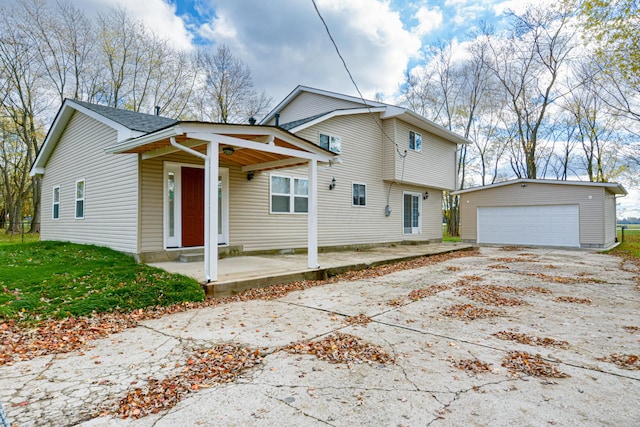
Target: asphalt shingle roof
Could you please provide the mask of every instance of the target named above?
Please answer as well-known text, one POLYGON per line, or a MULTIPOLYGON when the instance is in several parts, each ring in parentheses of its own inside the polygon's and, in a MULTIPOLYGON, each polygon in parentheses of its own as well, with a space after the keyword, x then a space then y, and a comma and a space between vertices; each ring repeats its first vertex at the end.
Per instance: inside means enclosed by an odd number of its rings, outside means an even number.
POLYGON ((71 101, 132 130, 149 133, 166 128, 179 122, 178 120, 165 117, 109 107, 76 100, 71 101))
POLYGON ((329 114, 331 112, 326 112, 324 113, 318 114, 313 116, 294 121, 279 125, 279 127, 280 127, 286 130, 290 130, 296 127, 306 123, 314 120, 325 115, 329 114))

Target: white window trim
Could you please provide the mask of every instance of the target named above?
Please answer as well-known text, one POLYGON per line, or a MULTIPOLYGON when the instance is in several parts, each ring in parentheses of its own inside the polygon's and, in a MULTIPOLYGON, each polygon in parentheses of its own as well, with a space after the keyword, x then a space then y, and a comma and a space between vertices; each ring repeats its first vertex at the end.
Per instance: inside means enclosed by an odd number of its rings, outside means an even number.
POLYGON ((309 212, 295 212, 295 198, 298 197, 309 198, 309 195, 298 195, 294 194, 295 187, 294 184, 294 180, 304 180, 308 182, 308 178, 302 177, 292 176, 277 174, 269 174, 269 213, 276 215, 307 215, 309 212), (289 196, 290 200, 289 207, 289 212, 274 212, 272 204, 274 195, 279 196, 289 196), (272 186, 272 177, 276 177, 285 178, 289 179, 289 194, 281 193, 273 193, 272 186))
POLYGON ((56 221, 60 219, 60 205, 61 189, 60 185, 55 185, 57 186, 53 186, 52 197, 52 220, 56 221), (58 215, 59 216, 55 217, 55 208, 54 208, 57 203, 58 209, 58 215), (55 198, 56 188, 58 191, 58 201, 56 202, 55 198))
POLYGON ((408 139, 409 144, 409 148, 411 151, 418 152, 422 152, 422 142, 423 144, 422 134, 418 132, 411 130, 409 132, 409 141, 408 139), (420 136, 420 148, 418 149, 417 150, 415 141, 416 139, 414 135, 414 148, 411 148, 411 141, 410 143, 411 137, 411 133, 412 133, 417 136, 420 136))
POLYGON ((74 218, 81 220, 85 219, 86 205, 86 180, 87 179, 84 178, 76 180, 74 188, 74 218), (78 199, 78 183, 83 182, 83 197, 78 199), (78 216, 77 201, 82 201, 83 203, 82 216, 78 216))
POLYGON ((329 139, 328 150, 336 154, 341 154, 342 152, 342 138, 338 136, 329 133, 319 132, 318 139, 318 144, 320 147, 321 140, 321 136, 323 135, 328 137, 329 139), (334 138, 341 142, 338 144, 340 145, 339 149, 336 151, 331 150, 331 139, 334 138))
POLYGON ((423 204, 422 193, 403 191, 402 202, 402 235, 413 235, 422 234, 422 225, 423 219, 422 221, 423 211, 422 206, 423 204), (410 195, 418 197, 418 223, 417 232, 413 232, 409 233, 405 232, 404 220, 405 216, 405 208, 404 199, 405 195, 410 195))
POLYGON ((360 208, 364 208, 367 207, 367 201, 368 197, 367 185, 366 183, 358 182, 352 182, 351 185, 352 189, 351 202, 352 207, 360 208), (353 195, 354 197, 353 190, 353 186, 355 185, 360 185, 364 186, 365 190, 365 204, 363 205, 357 205, 353 203, 353 195))

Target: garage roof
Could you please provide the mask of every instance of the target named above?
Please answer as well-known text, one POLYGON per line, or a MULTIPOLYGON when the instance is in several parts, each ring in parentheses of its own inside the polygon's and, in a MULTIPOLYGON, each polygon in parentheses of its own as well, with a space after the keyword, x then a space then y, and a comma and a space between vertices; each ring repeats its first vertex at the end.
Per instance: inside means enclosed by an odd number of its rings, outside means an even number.
POLYGON ((516 179, 492 184, 490 185, 473 187, 466 189, 453 192, 452 194, 456 195, 485 190, 487 189, 510 185, 517 184, 543 184, 564 185, 568 185, 590 187, 603 187, 613 194, 626 195, 627 193, 626 189, 621 184, 615 183, 594 182, 582 181, 568 181, 554 180, 532 179, 516 179))

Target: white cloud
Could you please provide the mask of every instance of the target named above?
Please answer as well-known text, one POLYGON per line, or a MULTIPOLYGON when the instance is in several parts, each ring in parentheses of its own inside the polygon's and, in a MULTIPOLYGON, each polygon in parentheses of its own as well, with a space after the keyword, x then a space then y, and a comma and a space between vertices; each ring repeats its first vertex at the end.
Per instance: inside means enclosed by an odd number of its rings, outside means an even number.
POLYGON ((508 0, 501 2, 497 3, 492 6, 494 12, 497 17, 503 14, 508 11, 512 11, 518 14, 522 13, 530 6, 550 6, 558 2, 555 0, 508 0))
POLYGON ((441 10, 437 7, 433 9, 430 9, 425 6, 421 6, 418 10, 416 14, 416 19, 418 20, 418 24, 414 31, 419 37, 426 35, 441 27, 443 20, 443 14, 441 10))
MULTIPOLYGON (((183 49, 192 49, 192 37, 182 19, 176 15, 176 8, 163 0, 150 0, 140 1, 118 0, 70 0, 73 5, 83 11, 89 16, 95 13, 105 13, 112 7, 121 7, 130 12, 133 18, 141 21, 156 34, 170 40, 175 47, 183 49)), ((51 0, 51 4, 55 3, 51 0)))
MULTIPOLYGON (((355 90, 311 2, 295 0, 277 0, 272 2, 253 2, 223 1, 212 1, 218 18, 201 28, 201 35, 209 38, 212 42, 228 44, 252 71, 256 87, 265 90, 277 100, 281 99, 297 85, 302 84, 355 95, 355 90)), ((365 96, 370 98, 380 91, 390 96, 395 92, 410 58, 418 53, 421 45, 418 37, 404 28, 398 13, 391 10, 388 2, 380 0, 317 0, 317 4, 354 78, 365 96)))

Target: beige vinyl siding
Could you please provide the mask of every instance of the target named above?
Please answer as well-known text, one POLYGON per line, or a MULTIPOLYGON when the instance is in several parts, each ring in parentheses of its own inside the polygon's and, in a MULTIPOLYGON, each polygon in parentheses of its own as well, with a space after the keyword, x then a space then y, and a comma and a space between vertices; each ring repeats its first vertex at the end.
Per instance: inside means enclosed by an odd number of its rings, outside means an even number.
POLYGON ((383 138, 387 139, 387 142, 383 146, 383 170, 382 175, 384 180, 391 181, 395 181, 396 160, 399 156, 397 152, 395 144, 393 142, 397 141, 396 128, 397 119, 389 119, 382 122, 384 133, 383 138))
POLYGON ((615 243, 616 235, 616 204, 615 195, 605 190, 604 201, 605 205, 604 208, 604 212, 605 216, 604 221, 604 234, 605 238, 604 242, 604 246, 607 247, 615 243))
POLYGON ((517 183, 511 185, 485 189, 461 194, 461 220, 460 231, 462 240, 475 242, 477 238, 477 207, 488 207, 564 205, 579 204, 579 222, 580 244, 585 247, 604 245, 604 231, 603 226, 604 214, 604 189, 600 187, 587 187, 567 185, 527 183, 526 188, 517 183))
POLYGON ((41 239, 67 241, 105 246, 128 253, 137 253, 137 213, 138 159, 136 154, 113 155, 104 153, 104 148, 115 143, 117 139, 117 131, 81 113, 76 112, 70 120, 56 147, 46 165, 42 184, 41 239), (76 181, 83 179, 85 184, 84 219, 75 219, 75 199, 76 181), (60 185, 60 219, 52 221, 52 187, 60 185))
MULTIPOLYGON (((283 109, 279 112, 280 116, 279 123, 283 124, 339 109, 352 108, 362 108, 363 104, 307 92, 302 92, 297 96, 283 109)), ((268 124, 272 125, 275 124, 275 117, 268 124)))
POLYGON ((440 137, 397 119, 395 136, 401 153, 407 150, 406 160, 399 156, 395 156, 395 180, 420 185, 428 185, 447 190, 454 190, 456 177, 455 168, 456 144, 447 141, 440 137), (419 152, 409 149, 409 134, 410 130, 422 134, 422 150, 419 152))
POLYGON ((203 161, 193 156, 182 152, 178 152, 165 156, 141 161, 141 252, 149 252, 160 251, 164 249, 164 236, 163 223, 164 217, 163 180, 164 162, 183 163, 186 165, 202 165, 203 161))
MULTIPOLYGON (((336 117, 301 131, 297 135, 317 143, 320 133, 338 136, 342 139, 342 164, 318 168, 318 192, 319 214, 318 223, 319 245, 324 247, 358 244, 370 244, 411 240, 433 240, 442 238, 441 221, 441 192, 433 188, 396 184, 392 186, 390 196, 391 216, 385 218, 388 184, 382 180, 382 150, 392 142, 383 143, 380 131, 369 114, 336 117), (422 200, 422 234, 403 235, 402 207, 403 190, 424 194, 428 190, 430 194, 428 201, 422 200), (367 192, 366 207, 352 206, 352 183, 365 183, 367 192), (336 188, 329 191, 329 185, 335 176, 336 188)), ((269 181, 270 174, 307 178, 307 167, 258 172, 252 181, 247 181, 246 176, 237 169, 230 169, 230 245, 243 245, 244 251, 292 248, 303 248, 307 246, 307 214, 270 214, 269 209, 270 204, 269 181)))

